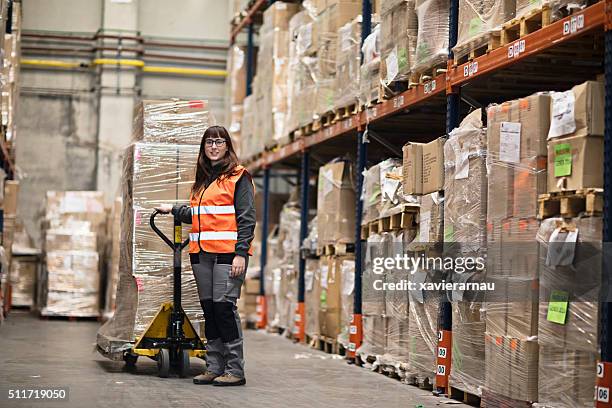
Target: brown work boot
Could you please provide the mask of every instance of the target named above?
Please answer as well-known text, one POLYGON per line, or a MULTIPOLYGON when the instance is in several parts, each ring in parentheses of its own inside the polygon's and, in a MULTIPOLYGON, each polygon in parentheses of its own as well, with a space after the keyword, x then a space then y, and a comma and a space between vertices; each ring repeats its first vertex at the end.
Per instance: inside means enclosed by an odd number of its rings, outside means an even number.
POLYGON ((228 373, 226 373, 218 377, 211 383, 215 386, 238 386, 246 384, 246 379, 238 377, 228 373))
POLYGON ((208 370, 203 373, 193 378, 194 385, 195 384, 203 385, 208 384, 212 384, 213 382, 219 375, 215 374, 208 370))

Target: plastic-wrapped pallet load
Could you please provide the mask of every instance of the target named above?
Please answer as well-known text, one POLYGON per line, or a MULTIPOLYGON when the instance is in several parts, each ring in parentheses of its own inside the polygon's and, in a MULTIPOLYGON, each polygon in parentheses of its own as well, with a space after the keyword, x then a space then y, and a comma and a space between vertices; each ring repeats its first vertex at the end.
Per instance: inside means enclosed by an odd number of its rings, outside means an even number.
POLYGON ((335 73, 336 73, 335 86, 334 109, 345 107, 358 103, 359 95, 359 75, 361 59, 360 49, 361 39, 361 15, 355 19, 341 27, 338 32, 335 73))
POLYGON ((63 316, 96 317, 100 312, 100 255, 103 251, 106 221, 103 192, 90 191, 60 192, 48 191, 46 196, 45 227, 45 263, 41 283, 41 314, 46 316, 55 315, 63 316))
POLYGON ((118 196, 114 202, 110 218, 110 226, 108 229, 111 241, 108 249, 110 257, 110 264, 108 265, 105 301, 104 308, 104 317, 107 319, 112 316, 116 308, 116 295, 119 276, 120 249, 121 247, 121 231, 122 199, 118 196))
POLYGON ((289 332, 293 331, 295 311, 297 307, 297 284, 299 265, 299 252, 300 244, 299 240, 300 220, 300 210, 298 205, 295 201, 290 201, 283 206, 280 216, 278 235, 278 251, 280 274, 280 284, 278 293, 276 299, 276 307, 279 318, 278 327, 285 329, 289 332))
POLYGON ((362 64, 360 68, 359 83, 359 104, 367 106, 378 99, 380 78, 380 25, 376 25, 363 43, 361 49, 363 56, 362 64))
POLYGON ((244 46, 232 45, 229 49, 228 54, 227 65, 228 77, 226 81, 226 120, 229 124, 228 129, 238 156, 241 157, 241 138, 243 115, 243 103, 246 96, 246 50, 244 46))
MULTIPOLYGON (((17 137, 17 112, 20 87, 20 82, 19 78, 20 72, 21 42, 21 3, 15 2, 11 6, 12 13, 11 17, 12 25, 12 32, 9 34, 3 34, 4 38, 3 48, 4 53, 2 65, 1 110, 2 125, 6 127, 6 137, 7 141, 14 141, 17 137)), ((3 15, 2 22, 7 22, 7 10, 6 3, 1 12, 3 15)))
POLYGON ((593 393, 596 377, 596 364, 598 357, 599 298, 601 283, 602 247, 602 218, 585 216, 572 219, 552 218, 543 220, 538 233, 538 241, 541 248, 539 261, 540 283, 539 291, 540 295, 538 336, 539 350, 539 387, 537 408, 557 407, 564 408, 593 406, 593 393))
POLYGON ((355 264, 354 255, 336 257, 337 269, 339 267, 341 284, 340 291, 340 302, 341 310, 340 323, 337 337, 337 341, 346 349, 349 350, 350 336, 350 324, 352 319, 354 307, 354 292, 355 264))
POLYGON ((241 133, 240 146, 239 150, 241 159, 247 159, 256 155, 261 147, 257 148, 257 141, 254 134, 255 124, 255 118, 257 114, 257 106, 255 102, 254 95, 249 95, 244 99, 243 110, 243 115, 241 127, 241 133))
POLYGON ((310 339, 314 339, 320 334, 319 325, 319 318, 321 287, 321 268, 328 266, 318 259, 306 259, 305 284, 305 333, 310 339))
POLYGON ((289 19, 299 10, 299 5, 281 2, 276 2, 264 11, 264 22, 260 30, 260 42, 257 65, 258 69, 254 93, 258 106, 259 112, 255 119, 260 121, 255 130, 261 132, 261 144, 267 146, 282 143, 284 134, 284 124, 286 120, 287 106, 286 91, 289 56, 289 19))
POLYGON ((386 344, 385 291, 379 289, 382 278, 381 272, 374 269, 374 263, 376 258, 382 258, 384 255, 384 242, 382 234, 373 234, 367 237, 366 249, 362 279, 362 304, 363 326, 363 339, 361 347, 357 351, 361 356, 364 361, 371 357, 376 357, 384 354, 386 344))
MULTIPOLYGON (((197 111, 180 109, 176 110, 176 106, 189 106, 189 102, 173 101, 166 103, 160 103, 136 115, 134 133, 138 141, 127 147, 124 156, 123 181, 123 200, 119 278, 116 299, 117 306, 113 318, 98 330, 97 342, 99 351, 113 359, 121 359, 123 351, 132 347, 136 338, 142 334, 163 303, 172 301, 173 291, 173 260, 172 251, 149 226, 149 218, 156 207, 162 204, 187 204, 195 176, 195 169, 202 136, 206 128, 214 123, 214 118, 206 109, 207 101, 200 101, 192 103, 197 111), (196 140, 198 144, 182 144, 196 140)), ((187 251, 182 252, 182 307, 198 333, 203 337, 203 315, 187 251)), ((156 220, 157 227, 168 236, 173 236, 173 216, 159 216, 156 220)), ((184 227, 183 240, 187 239, 190 228, 184 227)))
POLYGON ((418 20, 418 32, 415 57, 412 67, 412 71, 416 73, 422 73, 427 71, 446 62, 448 54, 449 22, 449 9, 450 5, 448 0, 416 0, 416 9, 418 20))
POLYGON ((40 260, 38 256, 24 255, 15 254, 12 260, 10 273, 11 279, 11 304, 12 306, 33 308, 36 304, 36 292, 38 268, 40 260))
POLYGON ((485 379, 483 400, 490 403, 529 403, 537 400, 538 364, 537 323, 538 293, 536 289, 538 284, 538 249, 536 239, 539 223, 536 218, 538 195, 546 191, 546 138, 550 123, 549 94, 538 93, 528 97, 491 106, 487 110, 488 119, 487 138, 488 151, 487 164, 489 169, 487 222, 488 228, 487 280, 496 284, 495 292, 486 294, 485 379))
POLYGON ((345 243, 352 243, 355 239, 355 189, 353 182, 352 165, 350 161, 340 160, 335 160, 319 168, 318 186, 317 217, 318 242, 319 248, 330 244, 345 243))
POLYGON ((603 188, 603 151, 604 143, 603 139, 604 129, 604 83, 599 81, 588 81, 564 92, 554 92, 551 96, 551 118, 550 129, 548 133, 548 191, 577 190, 584 188, 603 188))
MULTIPOLYGON (((410 346, 408 372, 415 377, 417 382, 433 385, 436 370, 435 359, 437 347, 438 327, 438 313, 441 294, 436 291, 417 290, 410 291, 409 308, 409 326, 410 346)), ((408 243, 406 249, 415 257, 435 257, 440 255, 440 248, 442 241, 442 229, 444 205, 443 199, 438 192, 422 196, 418 228, 415 239, 408 243)), ((418 283, 436 282, 440 280, 440 272, 427 266, 421 267, 412 276, 412 281, 418 283)))
POLYGON ((583 9, 590 3, 584 0, 580 0, 576 1, 572 0, 516 0, 516 17, 522 17, 540 13, 551 13, 549 18, 543 16, 541 21, 550 22, 558 20, 577 10, 583 9))
POLYGON ((364 206, 364 212, 362 220, 363 226, 375 220, 382 216, 390 215, 391 209, 405 200, 400 190, 401 184, 401 172, 402 164, 400 160, 396 159, 388 159, 369 168, 366 172, 364 180, 364 191, 365 195, 364 206))
MULTIPOLYGON (((487 198, 486 145, 486 133, 482 127, 481 109, 474 111, 463 120, 459 127, 452 131, 444 146, 445 171, 444 230, 445 254, 452 258, 463 257, 486 258, 486 220, 487 198)), ((474 395, 480 395, 484 380, 484 344, 485 320, 481 313, 481 297, 468 292, 453 293, 452 314, 453 329, 452 344, 452 368, 449 378, 449 385, 474 395)), ((483 282, 485 271, 473 268, 453 276, 453 280, 483 282)))
POLYGON ((412 65, 415 63, 414 58, 416 49, 418 32, 417 27, 417 17, 414 0, 402 0, 400 1, 387 1, 382 4, 394 3, 388 5, 386 9, 381 14, 380 32, 381 58, 381 67, 380 72, 382 85, 389 86, 393 81, 408 80, 412 65))
POLYGON ((455 59, 461 58, 470 52, 485 45, 490 41, 495 41, 495 37, 499 37, 499 31, 502 25, 513 18, 515 14, 516 0, 459 0, 459 10, 458 33, 457 45, 453 49, 455 59))

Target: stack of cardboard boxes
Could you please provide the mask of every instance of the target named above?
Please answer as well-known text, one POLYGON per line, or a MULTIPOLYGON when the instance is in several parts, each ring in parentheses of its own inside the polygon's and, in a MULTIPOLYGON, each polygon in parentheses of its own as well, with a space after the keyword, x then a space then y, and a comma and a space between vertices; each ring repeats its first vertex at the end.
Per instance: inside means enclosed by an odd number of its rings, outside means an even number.
POLYGON ((44 244, 45 260, 41 282, 41 314, 46 316, 53 315, 62 316, 95 317, 100 314, 100 286, 101 282, 100 261, 105 244, 106 211, 105 213, 103 192, 74 191, 62 192, 48 191, 46 197, 45 218, 43 227, 45 238, 44 244))
POLYGON ((449 28, 449 14, 450 4, 448 0, 416 0, 416 11, 418 19, 418 31, 415 58, 411 69, 415 73, 425 73, 429 74, 430 69, 444 65, 447 59, 448 50, 449 28))
MULTIPOLYGON (((414 0, 387 0, 382 2, 380 14, 381 18, 380 29, 381 65, 380 72, 381 84, 388 86, 395 81, 408 79, 414 61, 417 41, 417 17, 414 0)), ((384 88, 381 95, 384 96, 384 88)))
POLYGON ((359 73, 359 105, 369 106, 373 102, 377 100, 379 96, 380 70, 381 61, 380 52, 380 25, 376 25, 370 34, 366 37, 361 48, 363 58, 359 73))
POLYGON ((4 39, 3 46, 4 54, 2 70, 2 86, 1 109, 2 125, 6 127, 6 137, 7 141, 14 142, 17 130, 17 123, 16 118, 19 94, 19 83, 20 61, 21 52, 20 48, 21 38, 21 2, 12 2, 12 8, 9 9, 8 2, 4 1, 0 5, 0 21, 3 27, 8 18, 7 11, 12 10, 11 22, 12 24, 12 29, 10 34, 4 34, 4 39))
POLYGON ((243 112, 243 102, 246 95, 246 51, 244 46, 233 45, 229 47, 227 63, 228 80, 226 84, 226 120, 229 124, 228 128, 238 157, 241 157, 241 143, 243 112))
MULTIPOLYGON (((482 126, 480 110, 477 110, 464 119, 460 126, 452 131, 444 147, 445 178, 444 198, 444 233, 445 255, 454 258, 479 257, 486 260, 486 232, 487 190, 486 151, 486 133, 482 126)), ((453 292, 452 313, 452 363, 449 381, 451 386, 478 396, 484 383, 484 343, 485 321, 481 314, 482 298, 468 292, 453 292)), ((453 281, 484 281, 485 271, 473 268, 453 275, 453 281)))
POLYGON ((335 73, 335 84, 334 109, 345 107, 358 103, 359 95, 359 75, 361 60, 360 46, 361 42, 361 15, 339 28, 337 38, 336 60, 335 73))
MULTIPOLYGON (((320 253, 324 253, 323 248, 329 245, 354 243, 355 239, 355 190, 351 163, 347 161, 337 160, 322 166, 319 171, 316 220, 317 224, 317 245, 320 253)), ((312 292, 320 291, 319 316, 319 334, 334 340, 339 339, 339 334, 343 343, 348 343, 348 327, 352 310, 352 305, 354 274, 354 256, 349 254, 324 256, 319 261, 320 273, 318 281, 321 288, 314 288, 312 292)))
MULTIPOLYGON (((202 134, 214 121, 208 110, 207 101, 145 101, 138 105, 134 130, 135 142, 125 149, 123 175, 124 183, 119 262, 119 282, 117 287, 115 315, 98 331, 98 346, 107 354, 117 353, 126 342, 131 342, 142 333, 158 311, 161 304, 172 300, 173 288, 173 260, 172 251, 150 227, 149 220, 154 208, 163 204, 188 204, 191 188, 195 178, 195 170, 202 134)), ((203 336, 203 316, 187 251, 182 252, 182 307, 198 332, 203 336)), ((155 221, 158 228, 168 236, 174 236, 173 219, 172 215, 159 215, 155 221)), ((183 228, 183 240, 187 239, 190 228, 183 228)))
POLYGON ((487 280, 496 284, 495 293, 487 294, 485 350, 486 361, 484 398, 488 401, 511 399, 526 402, 537 401, 537 367, 538 361, 537 324, 538 280, 538 246, 534 243, 538 228, 537 211, 537 197, 546 190, 546 137, 550 123, 550 96, 543 92, 524 98, 491 106, 487 109, 488 121, 487 133, 489 178, 488 183, 487 237, 488 243, 487 280), (509 371, 500 367, 510 367, 509 371))

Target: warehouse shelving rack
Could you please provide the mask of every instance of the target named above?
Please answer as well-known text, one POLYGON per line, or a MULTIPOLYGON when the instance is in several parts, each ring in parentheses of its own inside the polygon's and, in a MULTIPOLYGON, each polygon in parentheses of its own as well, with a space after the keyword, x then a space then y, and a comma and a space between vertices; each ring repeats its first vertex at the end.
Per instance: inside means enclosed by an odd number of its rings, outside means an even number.
MULTIPOLYGON (((382 101, 332 125, 247 161, 247 166, 253 173, 263 169, 264 186, 269 186, 268 181, 273 167, 289 167, 300 169, 302 200, 300 239, 307 237, 309 177, 313 160, 322 164, 328 159, 347 153, 347 147, 356 144, 356 187, 361 192, 366 164, 396 153, 406 141, 430 141, 457 127, 461 118, 471 109, 485 107, 490 103, 506 101, 544 90, 564 90, 604 72, 605 78, 604 195, 603 242, 612 242, 612 0, 603 0, 571 15, 523 36, 514 41, 460 64, 455 64, 452 49, 457 42, 458 24, 458 0, 450 0, 449 55, 446 72, 395 96, 391 99, 382 101)), ((601 302, 600 335, 601 362, 598 366, 597 407, 611 406, 609 392, 612 380, 612 303, 601 302)), ((354 312, 348 356, 355 357, 354 349, 360 345, 362 333, 361 322, 361 245, 356 245, 355 289, 354 312)), ((232 42, 245 26, 249 27, 248 55, 252 55, 254 26, 250 18, 275 1, 257 1, 243 15, 248 16, 232 30, 232 42)), ((446 302, 440 308, 439 325, 444 339, 452 335, 450 304, 446 302)), ((304 282, 304 262, 300 262, 297 321, 303 322, 304 282)), ((363 0, 362 42, 371 31, 371 0, 363 0)), ((360 228, 363 204, 357 193, 355 242, 362 242, 360 228)), ((261 295, 264 296, 263 273, 266 262, 266 245, 263 241, 261 259, 261 295)), ((602 282, 609 283, 610 267, 607 256, 603 256, 602 282)), ((264 188, 263 225, 267 225, 268 189, 264 188)), ((436 378, 444 385, 448 375, 436 378)), ((252 75, 246 79, 249 91, 252 75)), ((298 333, 298 339, 303 339, 303 333, 298 333)), ((246 71, 253 73, 252 65, 246 71)), ((250 66, 253 58, 248 58, 250 66)))

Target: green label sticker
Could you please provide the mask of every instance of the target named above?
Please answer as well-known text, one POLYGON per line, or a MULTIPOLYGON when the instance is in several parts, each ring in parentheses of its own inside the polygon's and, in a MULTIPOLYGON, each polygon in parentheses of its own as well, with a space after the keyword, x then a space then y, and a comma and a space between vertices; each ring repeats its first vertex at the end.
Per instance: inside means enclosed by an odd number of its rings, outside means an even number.
POLYGON ((399 48, 398 51, 398 69, 400 73, 404 72, 408 65, 408 61, 407 52, 405 48, 399 48))
POLYGON ((454 242, 454 229, 453 225, 446 225, 444 229, 444 242, 454 242))
POLYGON ((480 17, 475 17, 471 19, 469 24, 468 33, 470 37, 474 35, 479 34, 482 30, 482 21, 480 17))
POLYGON ((572 164, 571 145, 566 143, 561 144, 554 145, 554 176, 557 177, 570 176, 572 172, 572 164))
POLYGON ((322 308, 325 308, 327 305, 327 293, 326 289, 322 289, 320 296, 320 304, 322 308))
POLYGON ((568 307, 569 301, 569 296, 567 292, 558 290, 553 290, 550 297, 548 308, 547 316, 547 320, 556 323, 564 325, 565 323, 568 307))

